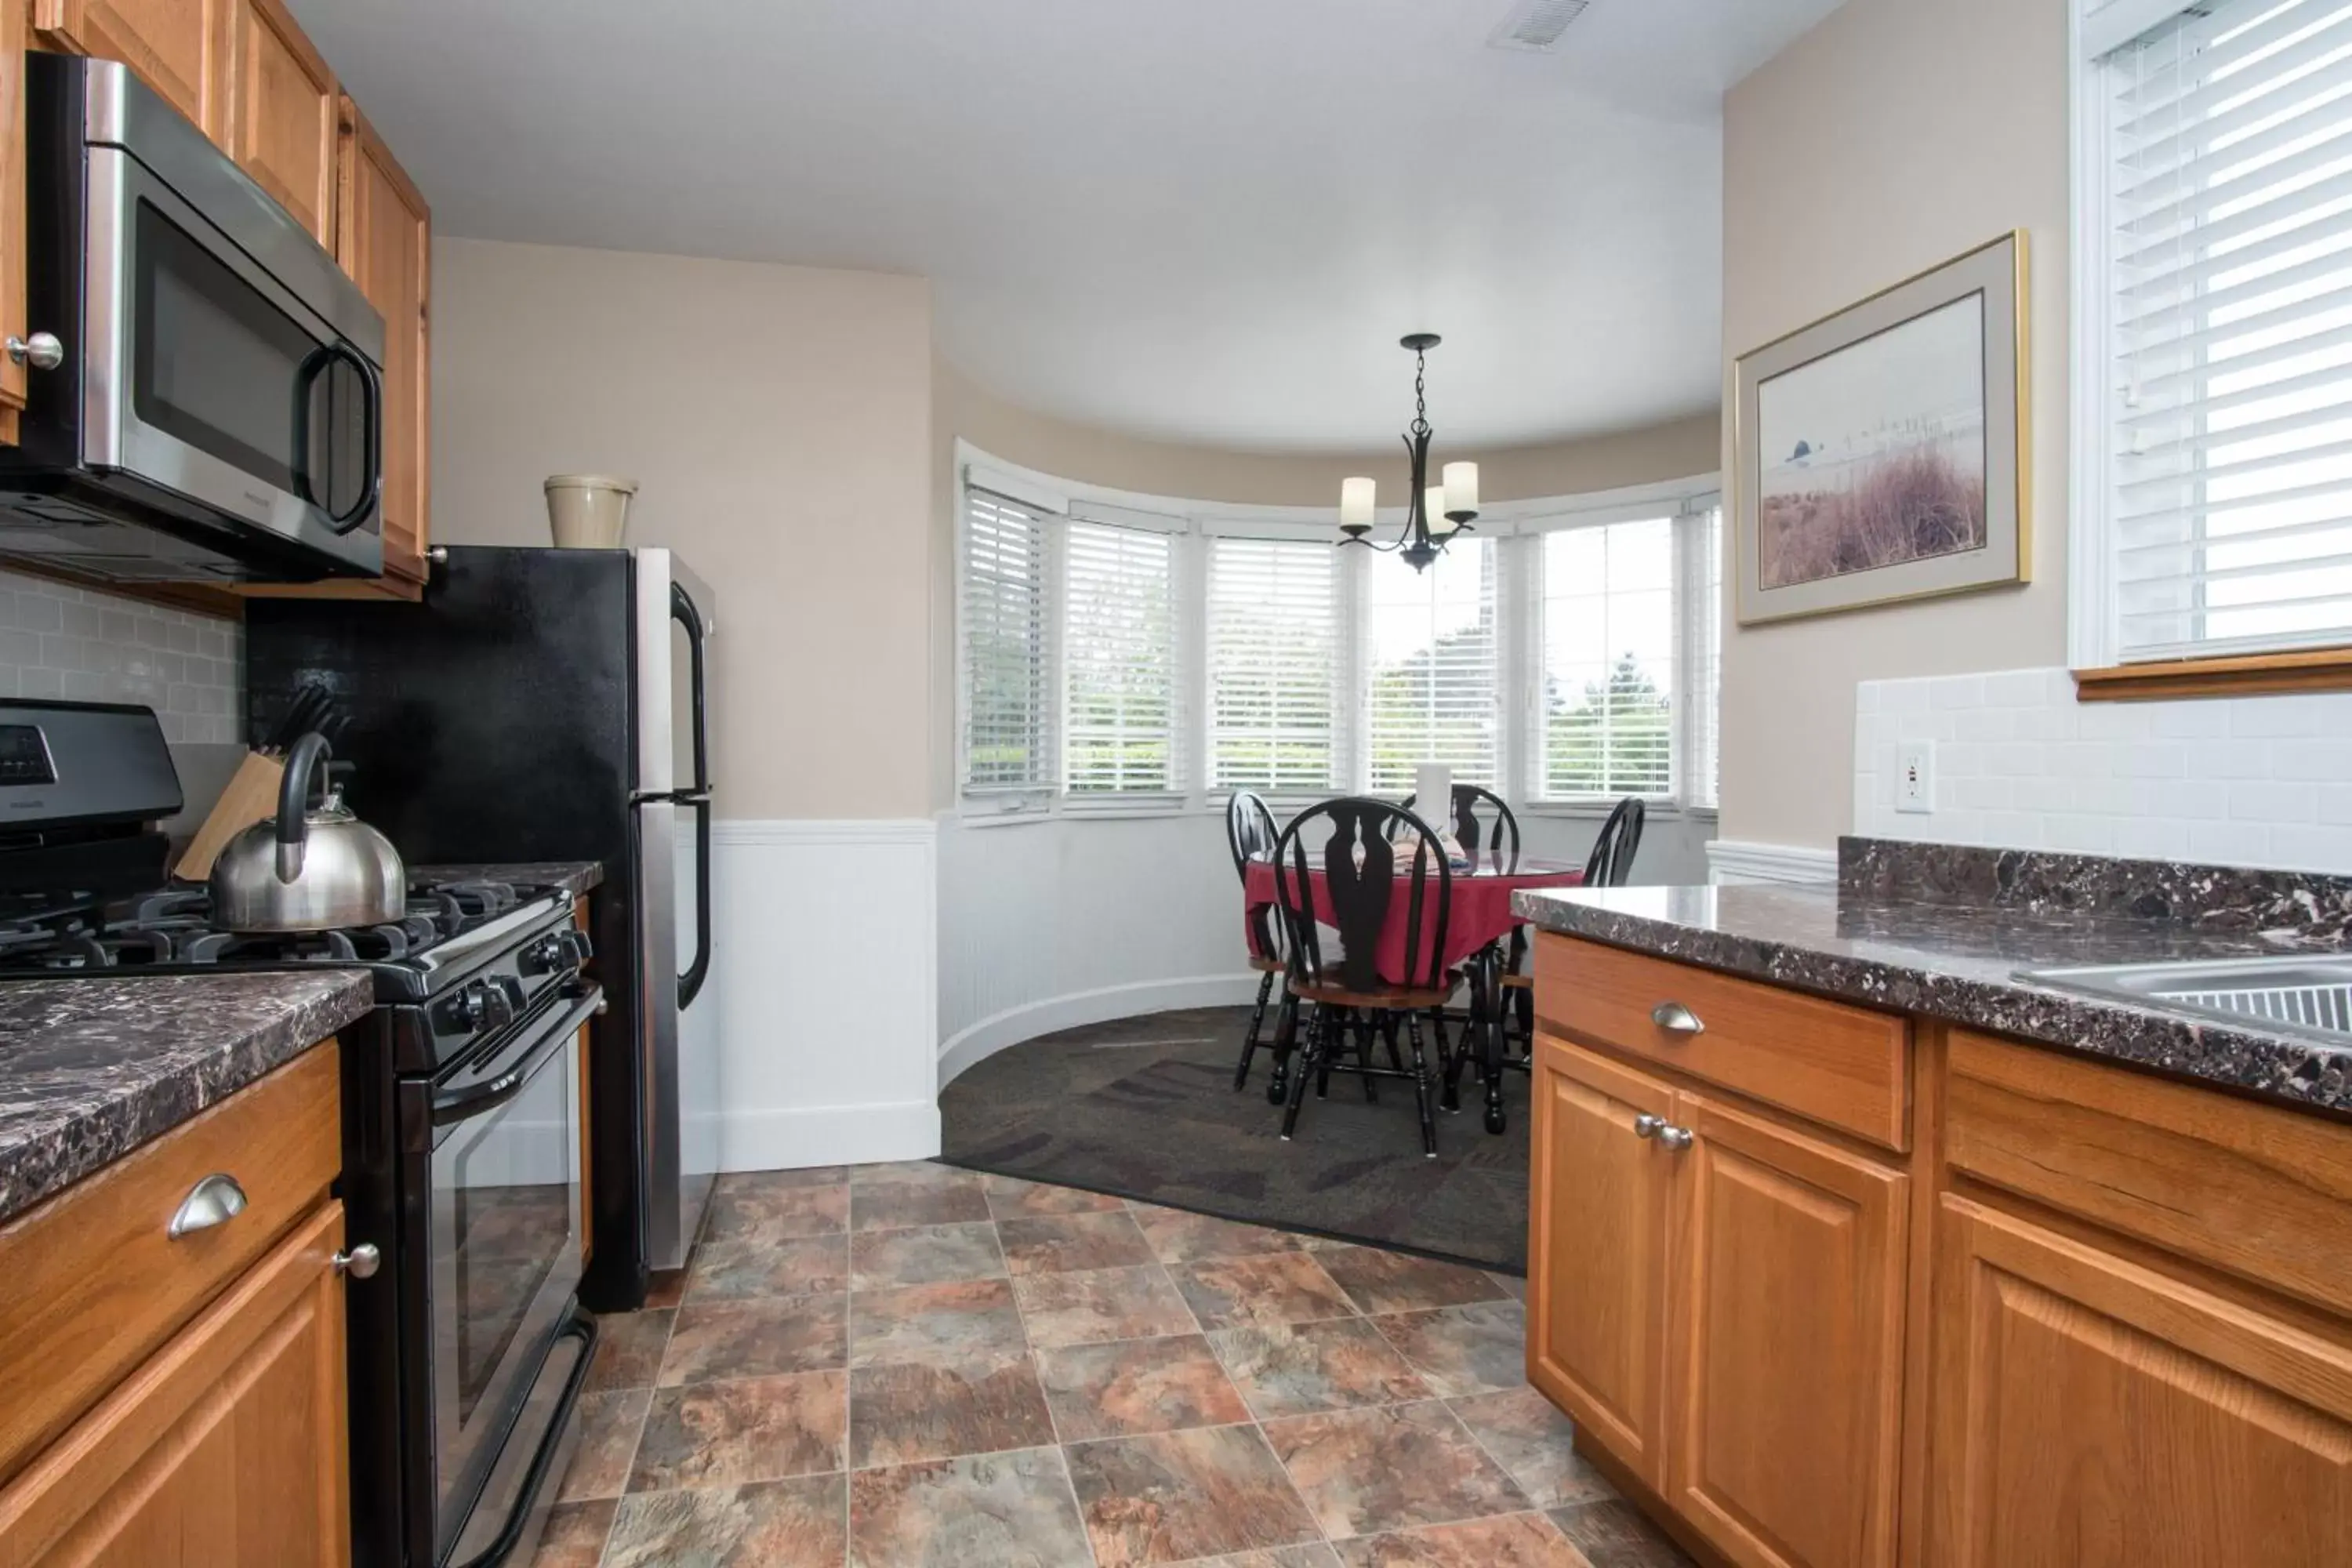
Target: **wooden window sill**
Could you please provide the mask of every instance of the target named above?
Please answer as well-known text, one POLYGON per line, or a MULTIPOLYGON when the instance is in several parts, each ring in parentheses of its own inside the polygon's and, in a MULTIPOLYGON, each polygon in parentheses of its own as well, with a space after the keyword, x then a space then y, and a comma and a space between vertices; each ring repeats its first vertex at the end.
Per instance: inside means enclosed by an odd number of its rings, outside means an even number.
POLYGON ((2232 697, 2352 689, 2352 646, 2281 653, 2155 662, 2074 671, 2079 701, 2148 700, 2232 697))

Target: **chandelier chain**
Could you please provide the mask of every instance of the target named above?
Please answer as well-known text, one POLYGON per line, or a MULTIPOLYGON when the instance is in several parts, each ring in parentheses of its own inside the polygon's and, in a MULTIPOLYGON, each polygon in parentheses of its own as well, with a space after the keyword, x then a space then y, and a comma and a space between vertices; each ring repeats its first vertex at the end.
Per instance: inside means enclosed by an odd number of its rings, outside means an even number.
POLYGON ((1426 418, 1425 383, 1425 351, 1417 350, 1415 384, 1416 404, 1416 416, 1412 427, 1415 436, 1433 433, 1426 418))

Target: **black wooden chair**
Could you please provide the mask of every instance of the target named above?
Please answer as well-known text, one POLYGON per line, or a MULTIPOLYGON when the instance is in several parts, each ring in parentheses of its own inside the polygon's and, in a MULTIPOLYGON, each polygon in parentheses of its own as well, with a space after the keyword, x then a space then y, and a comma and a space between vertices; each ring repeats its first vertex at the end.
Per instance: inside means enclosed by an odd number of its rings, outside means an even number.
MULTIPOLYGON (((1444 962, 1453 889, 1451 870, 1427 824, 1398 805, 1351 796, 1322 803, 1302 813, 1282 830, 1275 854, 1277 900, 1290 938, 1287 994, 1310 1008, 1304 1049, 1292 1072, 1281 1133, 1286 1142, 1294 1136, 1310 1074, 1323 1095, 1335 1068, 1360 1075, 1370 1099, 1379 1077, 1412 1081, 1425 1155, 1435 1155, 1434 1077, 1424 1056, 1423 1015, 1437 1016, 1460 979, 1444 962), (1395 979, 1382 978, 1374 961, 1381 932, 1397 897, 1406 899, 1402 966, 1395 979), (1394 834, 1407 827, 1415 835, 1401 874, 1394 834), (1396 1033, 1401 1021, 1409 1037, 1412 1066, 1406 1068, 1396 1053, 1396 1033), (1387 1047, 1387 1065, 1375 1064, 1371 1050, 1376 1032, 1387 1047), (1318 854, 1325 890, 1318 897, 1310 854, 1318 854), (1310 850, 1310 830, 1325 825, 1329 830, 1318 850, 1310 850), (1339 950, 1332 952, 1322 931, 1337 931, 1339 950)), ((1441 1060, 1448 1054, 1440 1021, 1438 1045, 1441 1060)))
MULTIPOLYGON (((1274 985, 1286 969, 1285 925, 1270 904, 1248 909, 1244 903, 1252 950, 1249 966, 1261 974, 1253 1013, 1246 1031, 1234 1082, 1235 1091, 1244 1087, 1261 1038, 1274 985)), ((1273 816, 1260 795, 1238 790, 1229 798, 1225 828, 1236 874, 1246 891, 1249 862, 1272 860, 1280 831, 1273 816)), ((1268 1100, 1281 1103, 1282 1068, 1289 1055, 1295 1034, 1297 1000, 1286 990, 1276 1016, 1274 1047, 1277 1068, 1268 1100)))
MULTIPOLYGON (((1450 824, 1457 843, 1467 854, 1485 854, 1491 864, 1505 870, 1516 867, 1520 848, 1520 833, 1515 814, 1499 795, 1481 785, 1457 782, 1452 785, 1450 824), (1491 819, 1492 827, 1482 831, 1481 816, 1491 819)), ((1401 804, 1404 812, 1416 812, 1417 796, 1409 793, 1401 804)))
MULTIPOLYGON (((1588 856, 1582 886, 1590 888, 1616 887, 1628 883, 1644 829, 1646 808, 1641 796, 1622 797, 1604 823, 1588 856)), ((1506 995, 1507 1021, 1517 1023, 1520 1047, 1525 1054, 1511 1065, 1523 1065, 1532 1057, 1534 1016, 1533 978, 1527 963, 1528 942, 1524 926, 1513 932, 1511 950, 1502 982, 1506 995)))

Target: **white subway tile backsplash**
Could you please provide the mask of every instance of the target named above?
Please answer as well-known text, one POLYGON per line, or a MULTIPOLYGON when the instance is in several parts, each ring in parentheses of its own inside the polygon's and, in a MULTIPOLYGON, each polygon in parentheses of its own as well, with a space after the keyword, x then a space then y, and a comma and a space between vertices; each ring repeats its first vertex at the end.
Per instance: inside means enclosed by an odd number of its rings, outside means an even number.
POLYGON ((1858 833, 1882 837, 2267 866, 2352 874, 2352 695, 2335 694, 2138 703, 2078 703, 2070 672, 2052 669, 1860 683, 1856 694, 1854 826, 1858 833), (1920 740, 1937 741, 1937 809, 1926 816, 1892 810, 1896 745, 1920 740))
POLYGON ((13 574, 0 573, 0 696, 142 704, 156 710, 167 741, 176 743, 234 743, 239 737, 241 629, 233 624, 170 609, 152 607, 13 574))

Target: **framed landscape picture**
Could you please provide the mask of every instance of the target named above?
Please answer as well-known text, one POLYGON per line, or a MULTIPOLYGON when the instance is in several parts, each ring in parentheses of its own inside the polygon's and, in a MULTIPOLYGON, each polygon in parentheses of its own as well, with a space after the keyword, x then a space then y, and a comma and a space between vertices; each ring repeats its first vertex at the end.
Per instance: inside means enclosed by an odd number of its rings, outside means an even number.
POLYGON ((1740 357, 1736 364, 1734 500, 1738 621, 1749 625, 2026 581, 2031 560, 2027 496, 2025 235, 2019 230, 1740 357))

